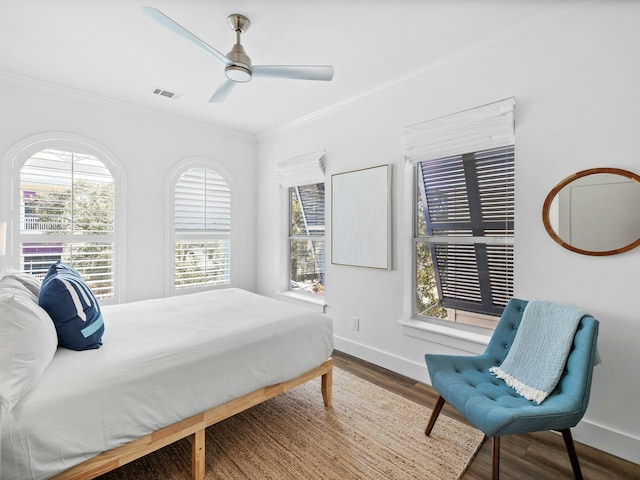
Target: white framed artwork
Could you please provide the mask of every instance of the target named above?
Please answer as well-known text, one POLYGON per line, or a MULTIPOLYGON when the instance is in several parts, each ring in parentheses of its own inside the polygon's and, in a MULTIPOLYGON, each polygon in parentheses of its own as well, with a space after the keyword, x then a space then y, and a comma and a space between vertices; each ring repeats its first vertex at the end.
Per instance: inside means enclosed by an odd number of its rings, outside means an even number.
POLYGON ((390 203, 391 183, 391 164, 378 166, 332 175, 331 190, 331 264, 363 267, 386 270, 391 270, 391 207, 390 203))

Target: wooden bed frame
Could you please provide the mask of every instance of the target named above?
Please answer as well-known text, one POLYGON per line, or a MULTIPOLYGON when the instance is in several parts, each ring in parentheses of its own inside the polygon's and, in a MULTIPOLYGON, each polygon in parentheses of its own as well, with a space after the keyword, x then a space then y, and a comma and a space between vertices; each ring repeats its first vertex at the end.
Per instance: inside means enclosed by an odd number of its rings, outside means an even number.
POLYGON ((104 452, 53 477, 49 480, 83 480, 92 479, 186 437, 191 437, 192 449, 192 480, 203 480, 205 473, 205 428, 221 421, 309 381, 321 375, 321 393, 326 407, 331 407, 332 399, 332 382, 333 360, 330 358, 319 366, 293 379, 263 388, 183 420, 108 451, 104 452))

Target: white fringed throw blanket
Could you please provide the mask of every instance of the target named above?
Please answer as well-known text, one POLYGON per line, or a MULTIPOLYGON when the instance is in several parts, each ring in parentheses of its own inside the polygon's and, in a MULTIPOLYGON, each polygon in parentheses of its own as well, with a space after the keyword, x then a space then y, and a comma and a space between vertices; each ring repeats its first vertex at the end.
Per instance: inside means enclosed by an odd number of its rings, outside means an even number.
POLYGON ((536 300, 528 302, 512 346, 500 367, 495 366, 490 368, 491 373, 502 379, 522 396, 539 404, 554 390, 562 374, 579 322, 586 313, 572 307, 536 300))

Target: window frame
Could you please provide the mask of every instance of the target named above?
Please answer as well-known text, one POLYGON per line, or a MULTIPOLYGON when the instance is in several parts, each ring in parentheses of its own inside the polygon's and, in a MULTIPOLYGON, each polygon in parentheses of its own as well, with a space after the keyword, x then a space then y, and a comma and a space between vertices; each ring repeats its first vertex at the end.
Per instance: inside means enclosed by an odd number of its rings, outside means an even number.
POLYGON ((419 318, 415 315, 416 307, 416 250, 417 216, 414 210, 418 193, 417 170, 417 164, 406 162, 404 166, 404 183, 406 187, 402 193, 402 202, 405 207, 400 211, 400 220, 403 227, 401 233, 404 244, 411 247, 403 250, 402 261, 405 266, 403 280, 403 316, 397 321, 403 334, 410 337, 443 345, 473 354, 481 354, 490 340, 494 329, 454 322, 449 320, 424 316, 419 318))
MULTIPOLYGON (((165 296, 174 296, 210 290, 229 288, 237 286, 236 271, 237 255, 235 255, 237 244, 236 237, 237 221, 234 221, 237 202, 237 186, 233 177, 221 163, 208 157, 195 156, 183 159, 176 163, 166 177, 165 186, 166 197, 165 204, 166 217, 165 240, 165 258, 167 258, 167 275, 165 275, 165 296), (229 245, 229 283, 224 284, 179 288, 175 288, 175 243, 176 239, 175 220, 175 188, 178 181, 188 170, 202 168, 214 171, 223 178, 229 188, 231 217, 230 222, 229 245)), ((211 236, 220 235, 214 232, 211 236)))
MULTIPOLYGON (((513 271, 514 219, 515 187, 514 183, 515 159, 515 147, 512 145, 461 154, 425 162, 416 162, 414 170, 414 184, 420 192, 420 200, 424 203, 427 196, 425 189, 425 175, 422 164, 432 162, 445 176, 460 175, 464 178, 464 206, 460 201, 461 196, 457 187, 453 207, 459 213, 462 206, 468 208, 468 219, 457 214, 457 219, 453 220, 446 214, 446 222, 430 219, 427 206, 423 205, 423 213, 426 224, 425 236, 421 236, 418 227, 418 198, 416 194, 413 207, 415 212, 413 232, 414 256, 419 243, 428 245, 433 259, 439 244, 472 246, 477 278, 477 293, 480 297, 480 302, 456 297, 445 297, 438 261, 433 266, 438 293, 444 308, 451 309, 454 316, 460 311, 484 317, 483 323, 496 324, 508 300, 513 294, 513 271), (493 268, 496 255, 511 256, 510 269, 504 276, 511 279, 505 292, 495 287, 491 280, 495 280, 500 286, 500 267, 493 268), (495 192, 496 184, 507 187, 504 198, 496 197, 495 192), (435 233, 432 225, 436 225, 436 231, 444 229, 445 235, 435 233), (505 252, 490 252, 500 247, 506 247, 505 252), (461 231, 470 232, 462 235, 455 233, 461 231), (495 216, 497 212, 499 219, 485 217, 495 216), (487 203, 483 202, 483 194, 487 203), (496 206, 502 207, 497 211, 496 206)), ((413 310, 415 318, 434 318, 418 313, 415 304, 413 310)), ((448 177, 443 186, 449 190, 455 183, 448 177)), ((417 259, 413 262, 414 277, 417 277, 417 259)), ((447 213, 451 212, 451 204, 447 203, 447 213)))
MULTIPOLYGON (((403 130, 402 139, 402 148, 405 160, 405 187, 403 193, 404 207, 401 212, 403 226, 402 235, 405 244, 412 246, 404 250, 402 257, 406 269, 404 278, 403 317, 399 322, 405 335, 443 344, 471 352, 477 352, 478 345, 486 346, 493 332, 493 329, 434 318, 417 319, 415 314, 417 301, 416 290, 417 255, 415 238, 417 237, 417 163, 430 160, 436 160, 458 155, 508 146, 513 146, 515 156, 515 97, 509 97, 498 101, 440 116, 435 116, 428 120, 406 126, 403 130)), ((515 276, 513 270, 511 274, 513 289, 515 286, 515 276)), ((513 171, 515 180, 515 163, 513 171)), ((515 207, 515 191, 513 199, 515 207)))
POLYGON ((275 172, 278 186, 279 212, 278 231, 276 241, 276 247, 279 254, 277 266, 278 271, 276 280, 275 293, 280 296, 286 301, 310 307, 319 312, 324 312, 326 305, 323 295, 294 292, 290 290, 291 273, 290 268, 291 257, 290 252, 290 235, 291 213, 290 205, 291 197, 290 188, 303 185, 311 185, 321 183, 325 184, 325 284, 326 282, 326 221, 327 205, 326 192, 327 186, 325 172, 325 150, 319 150, 288 158, 278 162, 275 166, 275 172))
POLYGON ((287 197, 287 244, 286 248, 287 268, 287 283, 286 292, 291 295, 300 296, 312 300, 317 299, 324 300, 324 293, 320 294, 295 290, 291 288, 291 282, 293 281, 291 267, 291 247, 292 241, 323 241, 324 254, 322 270, 324 283, 322 288, 326 288, 326 260, 327 256, 326 225, 326 185, 323 181, 318 183, 295 185, 288 187, 284 187, 287 197), (311 234, 303 235, 293 235, 291 230, 293 221, 292 189, 296 189, 296 194, 301 202, 298 188, 313 185, 323 185, 323 193, 324 209, 323 213, 324 221, 323 231, 322 235, 315 235, 311 234))
POLYGON ((114 304, 126 301, 126 276, 122 274, 123 267, 126 263, 125 235, 126 217, 126 178, 123 168, 115 155, 107 148, 95 141, 80 135, 64 132, 52 132, 31 136, 15 144, 5 155, 4 164, 3 201, 9 207, 8 211, 1 212, 7 219, 7 246, 6 253, 10 265, 17 265, 19 260, 20 228, 20 206, 20 174, 25 163, 34 155, 43 150, 52 149, 75 152, 90 155, 102 162, 109 171, 114 182, 115 190, 114 250, 113 269, 113 297, 101 298, 101 304, 114 304))

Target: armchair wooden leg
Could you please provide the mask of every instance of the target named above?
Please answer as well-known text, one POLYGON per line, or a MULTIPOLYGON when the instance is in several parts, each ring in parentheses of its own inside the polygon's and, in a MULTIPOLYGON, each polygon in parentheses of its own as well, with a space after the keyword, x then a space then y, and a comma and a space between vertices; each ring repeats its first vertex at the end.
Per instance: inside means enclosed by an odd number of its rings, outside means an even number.
POLYGON ((429 436, 436 421, 436 420, 440 413, 445 403, 445 399, 440 395, 433 410, 425 430, 425 436, 429 436))
POLYGON ((575 479, 578 480, 583 480, 578 458, 570 429, 567 428, 561 431, 570 460, 572 467, 575 479))
POLYGON ((492 437, 492 480, 499 480, 499 474, 500 452, 500 437, 492 437))

